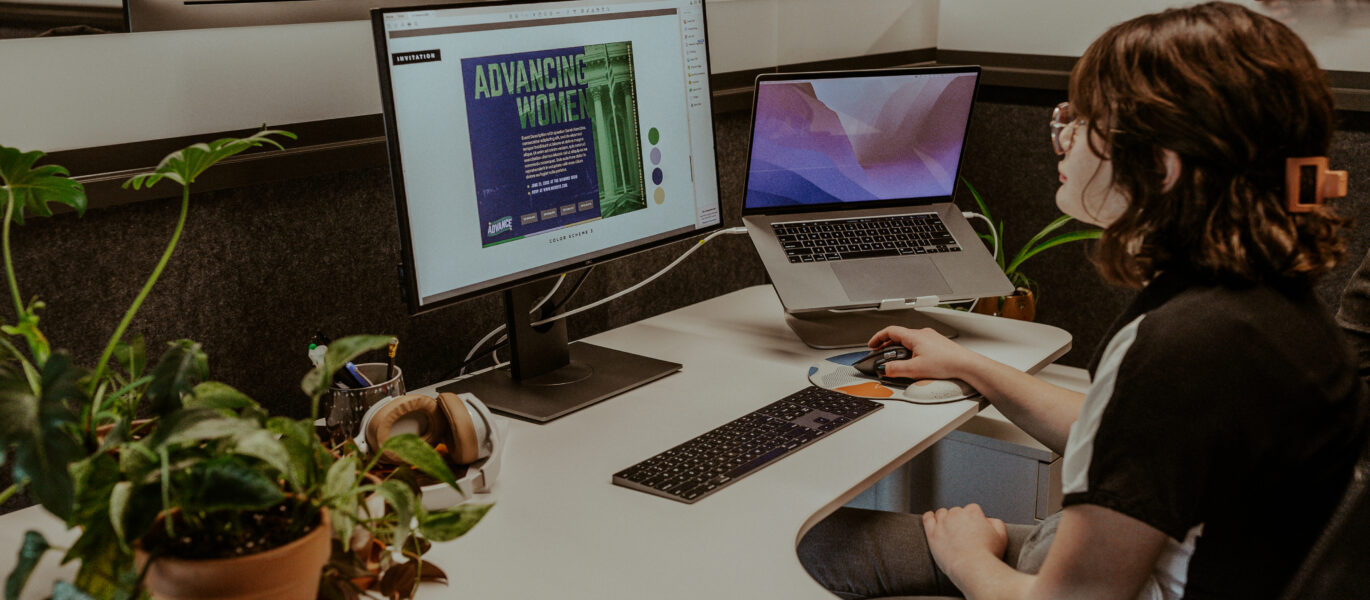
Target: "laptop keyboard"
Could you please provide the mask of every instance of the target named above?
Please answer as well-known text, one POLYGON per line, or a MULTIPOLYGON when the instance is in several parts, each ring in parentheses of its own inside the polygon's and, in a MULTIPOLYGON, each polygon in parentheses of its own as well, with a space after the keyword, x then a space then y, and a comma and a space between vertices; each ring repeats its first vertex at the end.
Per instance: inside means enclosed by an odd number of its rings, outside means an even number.
POLYGON ((751 473, 809 445, 884 406, 880 403, 813 386, 809 386, 632 466, 612 476, 612 482, 617 485, 686 503, 693 503, 751 473))
POLYGON ((830 220, 773 223, 771 226, 791 263, 832 261, 865 258, 957 252, 961 249, 937 213, 913 214, 830 220))

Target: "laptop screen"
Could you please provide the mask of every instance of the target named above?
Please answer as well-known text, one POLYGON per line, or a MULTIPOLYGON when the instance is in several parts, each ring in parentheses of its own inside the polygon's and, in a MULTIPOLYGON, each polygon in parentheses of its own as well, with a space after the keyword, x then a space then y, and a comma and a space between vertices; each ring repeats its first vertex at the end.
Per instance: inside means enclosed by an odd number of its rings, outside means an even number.
POLYGON ((950 201, 953 192, 980 70, 973 68, 903 70, 763 77, 757 83, 744 210, 839 206, 886 201, 950 201))

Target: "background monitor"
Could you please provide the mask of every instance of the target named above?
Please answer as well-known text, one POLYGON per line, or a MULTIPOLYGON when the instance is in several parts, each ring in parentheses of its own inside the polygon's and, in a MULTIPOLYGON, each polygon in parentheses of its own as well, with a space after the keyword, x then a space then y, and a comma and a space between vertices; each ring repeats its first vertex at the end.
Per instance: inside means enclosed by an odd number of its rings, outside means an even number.
POLYGON ((549 420, 679 369, 678 365, 567 340, 564 320, 534 327, 532 323, 551 315, 529 315, 540 293, 535 282, 546 277, 716 229, 721 223, 709 86, 703 0, 578 0, 531 3, 500 2, 372 11, 372 17, 410 311, 417 313, 504 289, 512 355, 510 368, 459 381, 452 387, 475 394, 498 411, 533 420, 549 420))

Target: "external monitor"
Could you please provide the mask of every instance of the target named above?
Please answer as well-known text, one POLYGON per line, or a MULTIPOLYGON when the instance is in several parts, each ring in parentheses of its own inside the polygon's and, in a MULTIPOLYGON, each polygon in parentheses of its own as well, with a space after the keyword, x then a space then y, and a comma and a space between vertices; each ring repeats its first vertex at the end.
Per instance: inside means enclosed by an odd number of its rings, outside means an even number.
POLYGON ((717 229, 721 226, 703 0, 575 0, 531 3, 497 2, 373 10, 372 18, 393 184, 402 241, 403 277, 412 314, 424 312, 495 291, 504 291, 512 356, 510 367, 451 383, 452 391, 472 392, 498 411, 534 421, 550 420, 678 370, 680 365, 578 342, 568 344, 564 319, 536 325, 554 314, 529 314, 551 276, 717 229))

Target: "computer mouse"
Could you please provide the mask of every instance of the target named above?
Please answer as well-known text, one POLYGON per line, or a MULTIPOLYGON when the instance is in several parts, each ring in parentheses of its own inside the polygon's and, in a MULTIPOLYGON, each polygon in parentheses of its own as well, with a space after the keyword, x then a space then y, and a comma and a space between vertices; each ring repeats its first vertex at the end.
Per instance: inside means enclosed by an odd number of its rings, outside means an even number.
POLYGON ((880 348, 874 350, 856 361, 852 366, 863 374, 874 377, 884 377, 883 366, 886 362, 909 359, 913 353, 907 348, 898 344, 888 344, 880 348))

